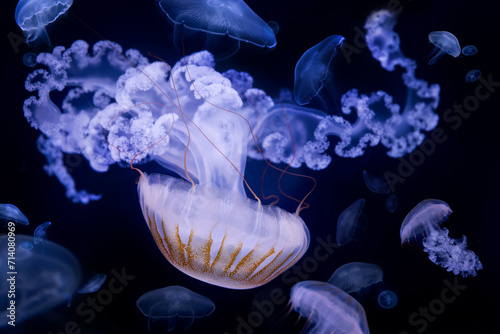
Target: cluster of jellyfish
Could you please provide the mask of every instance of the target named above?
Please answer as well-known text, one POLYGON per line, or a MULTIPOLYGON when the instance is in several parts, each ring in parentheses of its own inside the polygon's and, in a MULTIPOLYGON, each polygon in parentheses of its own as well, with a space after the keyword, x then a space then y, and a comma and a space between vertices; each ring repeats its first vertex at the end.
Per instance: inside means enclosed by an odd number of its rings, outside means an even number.
MULTIPOLYGON (((206 35, 207 50, 189 54, 172 66, 158 59, 152 62, 135 49, 123 51, 119 44, 108 41, 97 42, 90 51, 86 41, 77 40, 68 49, 58 45, 52 52, 26 56, 27 66, 40 66, 27 77, 26 90, 36 93, 24 102, 24 114, 29 123, 41 132, 37 141, 38 149, 48 159, 44 169, 66 187, 66 196, 74 202, 86 204, 100 199, 100 195, 77 189, 75 181, 64 166, 64 154, 82 154, 96 172, 106 172, 111 165, 130 166, 141 174, 138 185, 139 200, 145 220, 160 251, 173 266, 188 275, 207 283, 231 289, 249 289, 268 283, 296 263, 309 248, 309 230, 299 215, 303 200, 293 214, 275 206, 263 205, 244 178, 247 158, 262 160, 271 165, 283 163, 294 169, 304 165, 313 170, 328 168, 333 158, 327 153, 330 137, 336 138, 335 155, 349 159, 362 156, 369 146, 383 145, 390 157, 398 158, 412 152, 437 125, 440 86, 415 77, 416 63, 402 53, 398 34, 394 30, 397 18, 385 9, 371 14, 365 24, 367 44, 372 56, 387 71, 402 70, 401 81, 407 88, 407 100, 404 106, 397 104, 389 93, 379 90, 366 95, 353 88, 342 95, 340 110, 309 108, 310 101, 321 101, 331 75, 330 65, 342 46, 345 37, 333 35, 307 50, 298 61, 295 69, 294 100, 277 103, 262 90, 254 87, 251 74, 230 70, 223 73, 216 72, 214 53, 218 58, 231 56, 244 43, 266 48, 277 47, 273 30, 243 2, 157 0, 157 7, 174 29, 174 41, 179 47, 185 35, 206 35), (132 165, 155 162, 178 175, 146 174, 132 165), (50 94, 56 91, 68 92, 59 104, 50 94), (246 187, 256 198, 247 198, 246 187), (194 16, 200 10, 207 14, 202 17, 194 16)), ((338 268, 328 282, 306 281, 296 284, 291 291, 291 304, 299 314, 309 319, 308 332, 369 333, 364 307, 351 295, 382 282, 383 272, 378 265, 354 262, 338 268)), ((49 224, 42 224, 35 238, 20 236, 17 251, 20 257, 19 270, 24 275, 37 275, 36 267, 70 277, 71 285, 57 286, 55 282, 47 282, 47 290, 35 291, 20 277, 18 283, 24 294, 18 303, 28 311, 19 314, 29 318, 66 300, 75 292, 90 293, 97 291, 107 277, 98 273, 82 285, 78 260, 62 247, 46 240, 39 245, 35 240, 44 240, 49 224), (47 296, 51 296, 51 304, 40 303, 47 296)), ((459 240, 448 237, 448 229, 439 227, 452 211, 444 201, 428 200, 416 206, 405 219, 401 228, 401 243, 413 242, 424 249, 431 261, 456 274, 475 276, 482 265, 475 254, 468 250, 465 236, 459 240)), ((137 308, 150 319, 164 319, 169 331, 178 326, 186 329, 197 319, 209 316, 216 307, 209 299, 178 285, 147 292, 137 300, 137 308)), ((45 27, 67 11, 73 1, 21 0, 16 10, 16 21, 26 34, 28 43, 40 38, 49 43, 45 27)), ((366 200, 358 199, 340 215, 337 225, 337 242, 341 246, 355 239, 362 224, 360 216, 366 200)), ((440 50, 430 63, 434 63, 445 53, 458 57, 453 34, 433 31, 428 38, 440 50)), ((387 211, 395 212, 398 201, 382 180, 364 172, 363 177, 371 191, 387 195, 387 211)), ((376 298, 381 308, 390 309, 398 304, 397 294, 390 289, 381 289, 376 298)), ((27 218, 10 204, 0 207, 0 218, 27 224, 27 218)), ((464 55, 474 54, 473 46, 463 48, 464 55)))

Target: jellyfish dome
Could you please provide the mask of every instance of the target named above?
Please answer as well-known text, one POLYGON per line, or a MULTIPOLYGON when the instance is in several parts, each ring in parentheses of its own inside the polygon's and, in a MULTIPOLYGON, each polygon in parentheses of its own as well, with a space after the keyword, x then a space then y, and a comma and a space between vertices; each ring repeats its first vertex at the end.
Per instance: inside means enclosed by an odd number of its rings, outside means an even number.
POLYGON ((25 34, 27 43, 32 42, 39 38, 43 39, 50 45, 50 41, 45 30, 45 27, 56 20, 67 11, 72 4, 74 0, 20 0, 16 8, 15 17, 16 22, 25 34))
POLYGON ((351 334, 365 334, 369 332, 365 311, 361 305, 353 298, 345 292, 333 285, 324 282, 316 281, 303 281, 294 285, 291 290, 290 297, 294 310, 313 324, 313 325, 306 333, 328 333, 351 334))
POLYGON ((433 65, 435 63, 444 55, 448 54, 456 58, 460 55, 461 51, 460 44, 458 40, 454 35, 449 32, 445 31, 432 31, 428 36, 430 42, 435 45, 434 53, 436 53, 434 57, 429 61, 429 65, 433 65))
MULTIPOLYGON (((53 242, 46 240, 43 244, 35 245, 33 237, 17 234, 15 238, 15 273, 9 273, 5 270, 0 271, 0 279, 4 282, 9 282, 16 285, 12 288, 10 284, 4 283, 0 286, 0 292, 4 297, 0 299, 1 312, 0 327, 6 326, 10 316, 8 292, 10 288, 15 290, 15 318, 16 323, 22 322, 48 311, 70 299, 80 284, 81 278, 81 271, 79 262, 73 254, 63 247, 53 242), (12 277, 16 277, 13 282, 9 281, 12 277)), ((3 254, 7 254, 8 245, 12 242, 9 236, 0 236, 0 250, 3 254)), ((7 257, 1 256, 0 261, 2 268, 7 268, 7 257)))
POLYGON ((424 252, 428 253, 430 261, 452 272, 456 275, 460 274, 464 277, 471 276, 476 276, 476 271, 482 269, 482 264, 476 254, 467 248, 467 239, 464 235, 461 239, 456 239, 449 237, 449 229, 439 227, 445 222, 452 212, 450 206, 444 201, 433 199, 428 199, 419 203, 408 213, 403 222, 400 231, 401 243, 413 242, 422 247, 424 252))
POLYGON ((10 221, 24 225, 28 225, 29 223, 28 219, 15 205, 6 203, 0 203, 0 220, 2 220, 6 222, 12 222, 10 221))
POLYGON ((347 293, 355 292, 360 290, 363 288, 382 281, 383 277, 383 272, 381 268, 374 264, 359 262, 352 262, 340 266, 333 274, 328 281, 328 283, 334 285, 347 293))

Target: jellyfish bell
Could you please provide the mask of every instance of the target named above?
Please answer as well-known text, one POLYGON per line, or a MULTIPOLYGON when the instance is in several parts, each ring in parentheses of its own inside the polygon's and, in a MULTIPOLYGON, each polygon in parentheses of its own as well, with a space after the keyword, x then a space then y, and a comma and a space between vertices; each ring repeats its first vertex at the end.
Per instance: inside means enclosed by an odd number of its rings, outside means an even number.
POLYGON ((381 268, 374 264, 359 262, 350 262, 339 267, 332 275, 328 281, 328 283, 334 285, 347 293, 356 292, 362 289, 378 282, 381 282, 383 278, 383 272, 381 268))
POLYGON ((271 27, 264 21, 242 0, 156 0, 160 13, 166 16, 167 20, 174 26, 174 43, 178 48, 184 38, 197 35, 203 39, 204 47, 219 59, 227 58, 237 52, 240 47, 241 42, 259 47, 273 49, 276 45, 276 37, 271 27))
POLYGON ((28 225, 29 223, 28 219, 27 218, 15 205, 6 203, 0 203, 0 220, 5 222, 3 223, 6 227, 8 222, 13 222, 24 225, 28 225))
POLYGON ((465 77, 465 81, 468 83, 471 83, 477 81, 481 75, 481 71, 477 69, 473 69, 466 73, 465 77))
POLYGON ((350 240, 357 240, 361 238, 366 230, 367 222, 361 214, 365 203, 365 199, 359 199, 354 202, 340 214, 337 223, 336 236, 337 244, 340 246, 347 244, 350 240))
POLYGON ((478 50, 477 49, 474 45, 467 45, 462 48, 462 54, 466 56, 471 56, 476 54, 478 50))
POLYGON ((444 55, 448 54, 456 58, 460 55, 461 51, 460 44, 458 40, 454 35, 449 32, 445 31, 432 31, 428 36, 430 42, 436 46, 431 54, 435 54, 431 60, 429 61, 429 65, 433 65, 444 55))

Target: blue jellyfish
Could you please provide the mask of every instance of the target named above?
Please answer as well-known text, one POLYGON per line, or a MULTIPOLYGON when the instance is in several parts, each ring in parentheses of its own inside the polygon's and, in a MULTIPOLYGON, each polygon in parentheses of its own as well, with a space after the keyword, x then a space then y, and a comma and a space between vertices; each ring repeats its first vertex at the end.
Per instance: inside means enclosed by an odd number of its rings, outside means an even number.
POLYGON ((397 304, 398 302, 398 298, 396 294, 396 293, 391 290, 382 290, 378 296, 377 301, 379 306, 385 309, 390 309, 394 308, 397 304))
POLYGON ((40 38, 50 45, 50 40, 45 30, 46 26, 56 20, 60 16, 66 12, 72 4, 74 0, 20 0, 15 11, 15 19, 17 24, 23 31, 26 36, 26 40, 28 44, 40 38))
POLYGON ((0 203, 0 220, 2 220, 6 222, 13 222, 24 225, 28 225, 29 223, 28 219, 27 218, 15 205, 9 204, 4 204, 0 203))
POLYGON ((432 31, 428 36, 430 42, 436 46, 431 54, 431 55, 435 53, 434 57, 429 61, 429 65, 432 65, 437 62, 440 58, 446 54, 448 54, 454 57, 459 57, 461 50, 459 42, 455 36, 449 32, 445 31, 432 31))
POLYGON ((302 105, 308 104, 312 98, 318 96, 321 90, 328 80, 330 72, 329 66, 331 62, 342 46, 345 37, 338 35, 334 35, 325 39, 321 42, 307 50, 298 61, 295 68, 294 91, 294 97, 297 104, 302 105))
POLYGON ((23 55, 23 63, 28 67, 32 67, 36 66, 37 62, 36 59, 37 55, 35 53, 31 52, 28 52, 23 55))
POLYGON ((241 41, 264 48, 274 48, 276 44, 276 38, 272 29, 242 0, 231 0, 227 1, 221 0, 155 0, 161 13, 165 15, 174 26, 174 42, 178 47, 183 39, 199 31, 206 35, 204 48, 215 54, 220 54, 225 57, 229 57, 239 49, 241 41))
POLYGON ((468 72, 467 73, 465 76, 465 80, 467 83, 471 83, 477 81, 481 75, 481 71, 477 69, 473 69, 468 72))
POLYGON ((395 212, 397 208, 397 198, 394 194, 390 194, 387 198, 385 204, 387 211, 391 213, 395 212))
POLYGON ((428 199, 419 203, 408 213, 403 222, 400 230, 401 244, 412 242, 423 248, 424 252, 429 253, 429 259, 434 263, 452 272, 456 275, 460 274, 464 277, 471 276, 476 276, 476 271, 482 269, 482 265, 477 255, 472 251, 468 250, 467 245, 467 239, 465 235, 459 239, 455 239, 448 236, 449 230, 445 228, 439 228, 448 218, 453 211, 446 202, 434 199, 428 199))
MULTIPOLYGON (((17 234, 15 238, 15 272, 11 273, 4 269, 0 273, 0 281, 15 284, 15 287, 2 283, 0 287, 0 327, 7 326, 8 322, 14 319, 16 325, 35 316, 48 311, 68 300, 81 283, 81 270, 79 262, 75 256, 65 248, 55 243, 46 240, 43 246, 34 244, 33 237, 17 234), (9 308, 11 298, 7 298, 9 289, 15 289, 15 315, 9 308)), ((7 254, 8 244, 12 242, 9 236, 0 236, 0 254, 7 254)), ((7 256, 0 256, 0 264, 1 268, 7 268, 7 256)))
POLYGON ((381 268, 374 264, 359 262, 350 262, 339 267, 333 274, 327 282, 330 284, 334 285, 347 293, 356 292, 360 291, 361 289, 382 281, 383 277, 383 272, 381 268))
POLYGON ((215 305, 211 300, 188 289, 180 286, 170 286, 164 288, 153 290, 146 293, 139 297, 136 304, 139 309, 144 315, 148 317, 148 329, 151 319, 166 319, 168 326, 168 332, 177 327, 184 329, 189 328, 197 318, 198 319, 209 316, 215 309, 215 305))
POLYGON ((467 45, 462 48, 462 51, 463 55, 467 56, 471 56, 477 53, 478 50, 477 49, 474 45, 467 45))
POLYGON ((91 279, 76 291, 80 294, 84 294, 91 293, 95 292, 100 289, 100 288, 105 281, 108 275, 104 274, 95 274, 91 279))
POLYGON ((360 232, 356 230, 362 230, 362 226, 358 226, 358 222, 360 215, 365 203, 365 199, 358 199, 340 214, 337 222, 336 239, 339 246, 345 244, 354 239, 354 237, 360 232))
POLYGON ((47 238, 47 234, 46 233, 51 224, 51 222, 46 222, 42 224, 41 224, 35 229, 34 234, 34 243, 37 244, 41 243, 42 242, 47 238))
POLYGON ((364 309, 357 301, 348 294, 335 286, 324 282, 316 281, 303 281, 294 285, 291 290, 290 297, 294 310, 313 324, 305 333, 354 333, 358 334, 369 333, 369 330, 364 309))
POLYGON ((365 182, 368 188, 373 192, 380 194, 388 194, 390 193, 390 189, 389 187, 383 178, 377 177, 374 176, 365 171, 363 171, 362 175, 365 182))

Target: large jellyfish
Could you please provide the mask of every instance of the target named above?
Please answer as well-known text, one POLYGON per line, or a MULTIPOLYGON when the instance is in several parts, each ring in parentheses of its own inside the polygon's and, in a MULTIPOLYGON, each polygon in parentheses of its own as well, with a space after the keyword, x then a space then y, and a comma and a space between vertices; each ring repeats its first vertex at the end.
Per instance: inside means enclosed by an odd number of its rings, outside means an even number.
POLYGON ((357 301, 345 292, 335 286, 328 283, 317 281, 304 281, 295 284, 291 290, 290 298, 295 311, 312 323, 311 327, 305 332, 310 333, 325 333, 356 334, 369 333, 369 330, 364 309, 357 301))
POLYGON ((14 237, 6 235, 0 237, 0 264, 3 269, 0 273, 1 282, 0 291, 2 298, 0 298, 0 327, 6 326, 8 322, 13 320, 16 324, 27 320, 39 314, 47 311, 70 299, 80 284, 81 276, 81 271, 79 262, 73 254, 63 247, 50 241, 45 241, 43 245, 35 245, 33 237, 18 234, 14 237), (10 247, 14 247, 15 258, 11 260, 4 256, 12 251, 10 247), (14 270, 6 271, 8 259, 10 265, 14 265, 14 270), (7 297, 10 290, 15 291, 15 297, 7 297))
POLYGON ((50 45, 50 40, 45 29, 47 25, 53 22, 67 11, 72 4, 74 0, 20 0, 15 11, 15 19, 17 24, 23 31, 27 38, 26 40, 28 44, 40 38, 50 45))
POLYGON ((145 219, 161 252, 177 268, 191 276, 212 284, 237 289, 244 289, 262 285, 274 278, 296 262, 306 252, 309 242, 309 231, 297 212, 291 214, 275 206, 264 206, 246 196, 243 177, 246 163, 248 142, 252 138, 249 125, 256 126, 256 108, 261 108, 265 114, 273 103, 262 91, 251 87, 251 76, 231 70, 223 75, 214 70, 214 58, 206 50, 187 57, 171 68, 162 61, 150 63, 135 50, 126 51, 127 60, 118 53, 119 45, 107 42, 98 42, 94 47, 93 56, 88 53, 88 44, 78 40, 67 50, 57 46, 51 54, 39 54, 37 61, 48 66, 50 70, 36 70, 27 80, 28 89, 38 91, 38 97, 29 98, 25 104, 25 115, 43 134, 39 140, 39 149, 48 156, 49 165, 46 169, 57 175, 75 201, 87 202, 96 196, 75 189, 74 182, 69 176, 62 163, 63 153, 81 153, 90 161, 90 165, 97 171, 106 171, 109 165, 116 163, 146 162, 153 159, 163 166, 183 177, 186 181, 166 175, 141 173, 138 189, 140 202, 145 219), (69 91, 60 108, 52 102, 50 92, 68 86, 69 91))
POLYGON ((444 201, 433 199, 427 199, 416 205, 408 214, 403 221, 400 232, 401 242, 406 243, 412 242, 423 247, 424 252, 429 253, 429 259, 434 263, 452 272, 456 275, 460 274, 464 277, 471 276, 476 276, 476 271, 482 269, 482 265, 477 255, 472 251, 467 249, 467 240, 465 235, 459 239, 455 239, 448 236, 449 230, 445 228, 439 228, 448 218, 452 211, 448 204, 444 201))
POLYGON ((381 268, 374 264, 359 262, 350 262, 339 267, 333 274, 328 281, 328 283, 334 285, 347 293, 356 292, 363 288, 382 281, 383 277, 383 272, 381 268))
POLYGON ((176 328, 187 329, 198 319, 209 316, 215 309, 215 305, 211 300, 188 289, 180 286, 170 286, 164 288, 153 290, 146 293, 139 297, 136 303, 141 312, 148 317, 148 328, 151 320, 166 319, 168 323, 168 332, 176 328))
POLYGON ((456 58, 461 54, 461 48, 458 39, 454 35, 449 32, 445 31, 432 31, 428 36, 430 42, 435 45, 435 47, 432 53, 435 53, 434 57, 429 61, 429 65, 433 65, 444 55, 448 54, 456 58))
POLYGON ((221 0, 155 0, 161 13, 167 17, 170 23, 174 24, 174 42, 179 45, 183 38, 187 37, 195 32, 200 32, 206 35, 204 48, 218 55, 222 53, 224 58, 235 53, 239 48, 241 42, 253 44, 259 47, 274 48, 276 44, 276 37, 270 26, 264 21, 242 0, 231 0, 227 1, 221 0))

